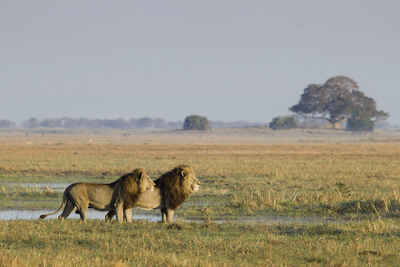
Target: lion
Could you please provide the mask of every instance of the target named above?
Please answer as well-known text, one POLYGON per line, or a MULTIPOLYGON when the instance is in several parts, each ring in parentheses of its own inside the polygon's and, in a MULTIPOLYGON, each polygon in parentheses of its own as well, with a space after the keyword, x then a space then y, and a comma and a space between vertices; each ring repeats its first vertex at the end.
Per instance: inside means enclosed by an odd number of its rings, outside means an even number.
POLYGON ((161 209, 162 223, 172 223, 175 209, 176 209, 194 192, 198 191, 200 187, 200 182, 196 177, 193 169, 187 165, 180 165, 160 176, 155 182, 155 187, 153 191, 147 191, 139 195, 136 195, 128 189, 130 187, 124 186, 121 182, 120 191, 115 199, 114 210, 110 210, 105 217, 106 221, 110 221, 115 214, 117 215, 117 219, 120 223, 124 221, 131 222, 132 220, 132 208, 136 207, 149 210, 154 209, 161 209), (134 201, 129 201, 129 199, 134 199, 134 201), (122 213, 126 210, 125 214, 122 213))
POLYGON ((120 184, 126 180, 130 180, 129 189, 131 193, 131 198, 142 193, 149 191, 154 191, 155 182, 147 175, 143 169, 139 168, 122 176, 117 180, 108 184, 86 183, 75 183, 68 186, 63 193, 63 200, 59 208, 53 212, 41 215, 39 219, 43 219, 50 215, 55 214, 64 208, 63 213, 57 218, 62 220, 62 219, 66 218, 74 211, 80 215, 80 219, 85 222, 87 217, 87 211, 89 207, 101 211, 108 211, 114 209, 113 203, 114 203, 113 197, 117 196, 113 193, 120 188, 120 184))

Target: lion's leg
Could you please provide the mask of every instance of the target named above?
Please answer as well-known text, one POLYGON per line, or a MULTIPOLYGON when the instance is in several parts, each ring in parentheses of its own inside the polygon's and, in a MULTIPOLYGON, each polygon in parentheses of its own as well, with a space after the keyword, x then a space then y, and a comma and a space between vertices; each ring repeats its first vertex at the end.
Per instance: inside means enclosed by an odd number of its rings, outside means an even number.
POLYGON ((68 217, 72 212, 76 210, 76 208, 72 201, 68 200, 67 201, 65 207, 61 215, 58 216, 58 219, 63 220, 63 219, 68 217))
POLYGON ((76 204, 78 211, 77 209, 77 213, 79 213, 81 221, 85 222, 87 218, 87 214, 89 203, 87 201, 80 199, 78 200, 76 200, 76 204))
POLYGON ((123 202, 119 202, 116 208, 117 221, 120 223, 123 223, 123 218, 124 220, 123 213, 124 213, 123 210, 123 202))
POLYGON ((128 223, 132 223, 132 212, 133 208, 128 208, 130 209, 125 209, 124 212, 124 221, 126 221, 128 223))
POLYGON ((161 208, 162 221, 163 223, 167 223, 167 208, 161 208))
POLYGON ((170 209, 167 209, 167 223, 171 223, 173 222, 174 210, 170 209))
POLYGON ((87 215, 88 207, 81 207, 79 211, 79 214, 82 221, 85 222, 87 218, 87 215))
POLYGON ((105 221, 107 222, 111 222, 113 217, 114 217, 115 214, 116 216, 116 212, 113 208, 113 210, 110 210, 105 216, 105 221))

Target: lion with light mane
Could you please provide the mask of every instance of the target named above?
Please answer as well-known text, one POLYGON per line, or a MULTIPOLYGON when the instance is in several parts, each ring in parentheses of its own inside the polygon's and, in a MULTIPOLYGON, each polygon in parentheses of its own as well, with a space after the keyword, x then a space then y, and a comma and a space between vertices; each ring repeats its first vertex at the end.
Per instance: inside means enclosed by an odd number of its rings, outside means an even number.
POLYGON ((196 177, 193 169, 187 165, 180 165, 165 173, 155 181, 155 187, 153 191, 147 191, 139 195, 135 195, 129 188, 123 184, 129 180, 122 182, 118 193, 116 192, 115 202, 114 205, 115 209, 109 211, 105 217, 106 221, 110 221, 114 215, 117 215, 117 219, 121 224, 123 221, 132 222, 132 209, 136 207, 149 210, 156 209, 161 209, 162 222, 166 223, 170 223, 173 221, 174 211, 194 192, 199 190, 200 186, 200 182, 196 177))
POLYGON ((59 208, 53 212, 41 215, 40 218, 43 219, 50 215, 55 214, 64 208, 63 212, 57 219, 63 219, 68 217, 74 211, 79 214, 82 221, 86 221, 88 208, 92 208, 101 211, 109 211, 114 209, 114 198, 116 197, 115 192, 120 190, 121 183, 124 183, 124 186, 128 186, 127 190, 131 192, 132 196, 130 198, 136 197, 142 193, 154 190, 154 181, 147 175, 143 169, 140 168, 133 171, 122 176, 117 180, 108 184, 86 183, 75 183, 68 186, 63 193, 63 200, 59 208), (129 183, 125 183, 126 179, 130 181, 129 183))

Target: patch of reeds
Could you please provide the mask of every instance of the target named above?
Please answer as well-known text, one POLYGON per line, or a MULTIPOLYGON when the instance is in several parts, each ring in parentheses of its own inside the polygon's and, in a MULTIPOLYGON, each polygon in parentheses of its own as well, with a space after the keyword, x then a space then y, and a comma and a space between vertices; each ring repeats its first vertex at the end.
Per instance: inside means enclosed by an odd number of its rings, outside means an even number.
POLYGON ((343 214, 358 214, 369 215, 374 214, 380 216, 387 215, 385 216, 400 214, 400 202, 395 199, 376 199, 374 200, 353 200, 351 201, 338 203, 338 205, 333 208, 336 213, 343 214))

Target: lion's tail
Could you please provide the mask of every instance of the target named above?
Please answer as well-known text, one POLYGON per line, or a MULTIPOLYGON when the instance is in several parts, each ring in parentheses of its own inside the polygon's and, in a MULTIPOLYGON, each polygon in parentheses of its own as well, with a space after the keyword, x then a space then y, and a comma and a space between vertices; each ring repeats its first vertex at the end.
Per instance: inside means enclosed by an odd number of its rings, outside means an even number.
POLYGON ((57 213, 62 209, 63 209, 66 204, 67 200, 66 194, 64 192, 63 199, 63 200, 61 204, 58 209, 52 212, 45 214, 40 215, 40 219, 43 219, 50 215, 53 215, 57 213))

